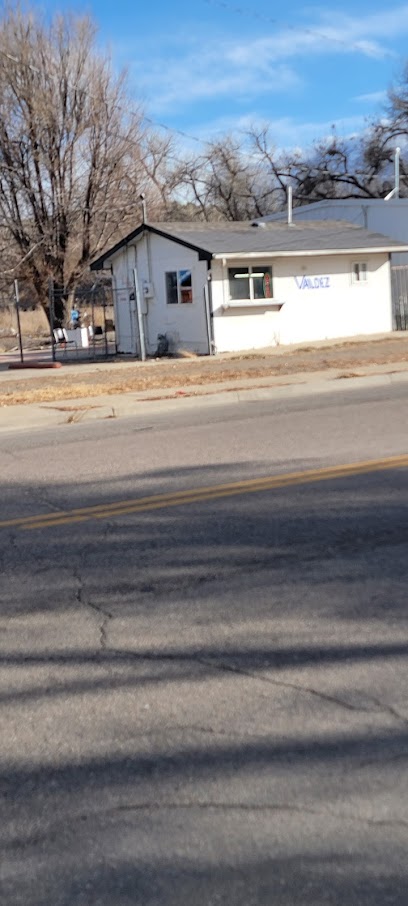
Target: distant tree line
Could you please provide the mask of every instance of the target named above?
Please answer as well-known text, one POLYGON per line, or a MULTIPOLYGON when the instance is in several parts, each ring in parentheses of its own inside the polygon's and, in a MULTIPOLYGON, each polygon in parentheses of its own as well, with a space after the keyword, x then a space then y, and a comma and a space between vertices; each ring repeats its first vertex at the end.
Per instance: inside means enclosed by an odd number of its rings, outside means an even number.
POLYGON ((145 122, 142 107, 132 102, 125 72, 116 76, 108 56, 97 48, 95 26, 89 18, 75 18, 66 13, 46 22, 37 11, 28 12, 9 7, 0 18, 0 293, 18 276, 46 309, 52 279, 59 317, 63 318, 71 295, 87 273, 91 259, 134 227, 141 217, 140 193, 145 193, 149 219, 247 220, 270 214, 285 205, 288 184, 292 185, 295 205, 330 198, 381 197, 393 186, 393 154, 397 143, 401 148, 401 195, 408 195, 408 68, 390 91, 384 115, 369 124, 362 134, 348 139, 339 137, 334 128, 330 136, 316 142, 310 150, 278 151, 268 128, 250 130, 245 134, 229 134, 207 144, 196 154, 183 151, 169 132, 164 135, 145 122))

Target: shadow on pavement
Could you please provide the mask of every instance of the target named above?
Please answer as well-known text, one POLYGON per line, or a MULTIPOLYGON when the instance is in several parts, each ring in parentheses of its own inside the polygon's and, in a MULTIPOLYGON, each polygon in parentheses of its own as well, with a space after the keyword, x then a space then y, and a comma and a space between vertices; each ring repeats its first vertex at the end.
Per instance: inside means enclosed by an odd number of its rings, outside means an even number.
MULTIPOLYGON (((1 777, 4 902, 33 906, 134 904, 270 906, 406 904, 406 836, 408 823, 402 790, 408 750, 407 679, 403 666, 408 650, 406 615, 406 472, 391 471, 329 482, 30 532, 13 527, 2 532, 4 566, 1 599, 4 631, 0 652, 3 758, 1 777)), ((83 485, 71 494, 74 507, 80 494, 91 505, 91 494, 83 485)), ((171 475, 152 472, 148 478, 152 488, 171 475)), ((26 487, 16 487, 16 512, 26 487)), ((183 484, 190 487, 193 476, 189 469, 183 484)), ((104 500, 115 499, 113 485, 104 500)))

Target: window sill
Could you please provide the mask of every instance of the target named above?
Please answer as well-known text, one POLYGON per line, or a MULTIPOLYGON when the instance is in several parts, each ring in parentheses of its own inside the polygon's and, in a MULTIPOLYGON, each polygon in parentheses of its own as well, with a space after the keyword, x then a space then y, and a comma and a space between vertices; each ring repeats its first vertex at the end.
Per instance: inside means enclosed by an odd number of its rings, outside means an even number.
POLYGON ((231 309, 242 309, 265 308, 270 308, 280 310, 284 303, 272 299, 264 300, 250 301, 252 300, 232 301, 223 303, 222 307, 224 310, 231 309))

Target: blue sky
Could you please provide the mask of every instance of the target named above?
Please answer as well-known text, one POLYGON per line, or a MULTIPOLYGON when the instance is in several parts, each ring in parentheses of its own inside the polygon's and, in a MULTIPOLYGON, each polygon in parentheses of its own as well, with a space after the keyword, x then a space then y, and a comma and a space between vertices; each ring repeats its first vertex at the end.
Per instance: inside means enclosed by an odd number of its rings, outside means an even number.
POLYGON ((43 1, 40 8, 50 11, 63 8, 89 12, 98 23, 100 44, 109 46, 115 65, 128 67, 133 94, 144 102, 146 113, 155 120, 205 139, 217 136, 230 129, 244 129, 253 123, 271 123, 271 136, 278 147, 304 147, 315 139, 328 134, 333 123, 341 136, 363 130, 367 118, 381 110, 387 88, 400 73, 407 53, 408 5, 346 0, 337 6, 272 3, 268 0, 230 0, 171 0, 114 0, 94 0, 87 6, 43 1))

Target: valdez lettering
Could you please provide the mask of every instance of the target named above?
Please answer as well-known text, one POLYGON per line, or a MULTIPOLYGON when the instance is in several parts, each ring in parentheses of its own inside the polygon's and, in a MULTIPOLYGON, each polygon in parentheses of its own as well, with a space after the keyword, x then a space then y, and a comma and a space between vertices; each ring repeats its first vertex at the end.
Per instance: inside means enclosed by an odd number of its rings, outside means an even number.
POLYGON ((326 276, 314 276, 310 277, 306 276, 299 277, 295 277, 296 284, 299 290, 308 289, 325 289, 330 288, 330 276, 324 275, 326 276))

